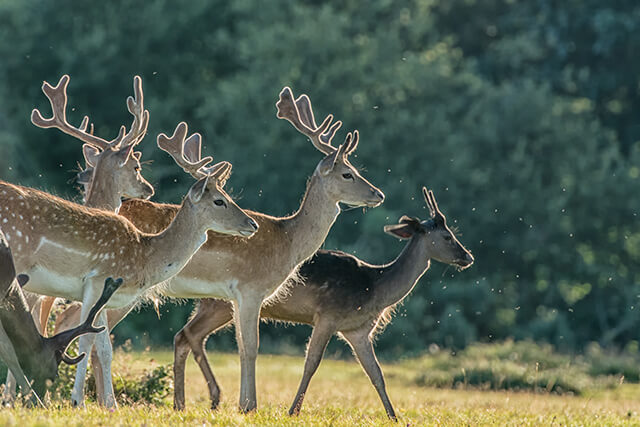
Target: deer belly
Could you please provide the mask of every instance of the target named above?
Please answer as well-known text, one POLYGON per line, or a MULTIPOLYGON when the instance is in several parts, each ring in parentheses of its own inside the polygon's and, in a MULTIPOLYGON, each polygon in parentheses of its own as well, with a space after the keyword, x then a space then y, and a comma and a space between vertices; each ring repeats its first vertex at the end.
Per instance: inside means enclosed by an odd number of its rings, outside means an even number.
POLYGON ((221 298, 229 300, 236 300, 238 279, 231 279, 215 282, 179 276, 172 280, 163 288, 162 293, 167 296, 177 298, 221 298))
POLYGON ((82 301, 83 282, 80 277, 61 274, 57 269, 55 270, 38 265, 26 272, 31 280, 25 285, 24 289, 29 292, 51 296, 61 297, 76 301, 82 301))

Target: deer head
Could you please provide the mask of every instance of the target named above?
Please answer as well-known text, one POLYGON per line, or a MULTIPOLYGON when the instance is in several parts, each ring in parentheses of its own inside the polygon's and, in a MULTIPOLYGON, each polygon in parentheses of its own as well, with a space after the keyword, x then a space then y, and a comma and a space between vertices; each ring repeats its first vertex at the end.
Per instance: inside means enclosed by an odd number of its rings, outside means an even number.
POLYGON ((106 196, 94 193, 101 192, 111 193, 107 198, 116 198, 108 204, 119 204, 120 198, 149 198, 154 194, 154 190, 150 183, 142 177, 140 163, 141 153, 133 150, 142 140, 146 134, 149 120, 149 111, 144 109, 144 98, 141 79, 138 75, 134 77, 134 97, 128 97, 127 102, 128 111, 133 115, 133 122, 128 133, 123 125, 118 135, 114 140, 108 141, 93 135, 93 125, 89 126, 89 119, 86 115, 78 128, 69 124, 66 118, 67 95, 66 91, 69 81, 69 76, 65 74, 54 88, 46 82, 42 86, 43 91, 49 100, 52 107, 53 115, 50 119, 44 119, 39 110, 34 109, 31 118, 33 125, 44 128, 55 128, 84 142, 83 152, 87 165, 94 169, 86 185, 87 201, 106 196), (100 182, 100 186, 92 184, 100 182))
POLYGON ((338 147, 335 147, 330 143, 343 122, 337 121, 332 126, 333 115, 327 116, 320 126, 316 124, 310 100, 308 96, 304 94, 294 100, 292 92, 288 86, 281 91, 279 100, 276 105, 277 109, 277 117, 288 121, 301 133, 309 138, 314 146, 326 156, 318 165, 314 174, 322 180, 322 184, 325 190, 334 200, 353 206, 367 206, 374 207, 380 205, 384 200, 384 195, 381 191, 366 180, 348 160, 349 155, 353 153, 358 146, 359 135, 357 130, 347 134, 345 142, 338 147))
POLYGON ((176 163, 187 173, 193 176, 198 181, 191 187, 183 203, 189 203, 198 217, 206 218, 211 230, 222 233, 247 237, 252 235, 258 230, 258 224, 239 207, 223 189, 226 182, 231 174, 232 165, 225 161, 209 166, 213 159, 209 156, 201 158, 201 135, 196 133, 187 138, 188 129, 186 123, 182 122, 176 127, 173 135, 169 137, 164 134, 160 134, 157 141, 158 147, 170 154, 176 163))
POLYGON ((433 191, 430 191, 423 187, 423 195, 430 212, 430 219, 426 220, 421 220, 418 218, 406 216, 401 217, 398 224, 385 226, 384 231, 389 234, 402 239, 409 239, 413 238, 420 239, 421 243, 426 246, 427 251, 433 259, 447 264, 454 265, 460 269, 465 269, 473 264, 474 259, 470 252, 460 243, 454 234, 449 228, 446 223, 446 218, 443 213, 439 210, 433 191))

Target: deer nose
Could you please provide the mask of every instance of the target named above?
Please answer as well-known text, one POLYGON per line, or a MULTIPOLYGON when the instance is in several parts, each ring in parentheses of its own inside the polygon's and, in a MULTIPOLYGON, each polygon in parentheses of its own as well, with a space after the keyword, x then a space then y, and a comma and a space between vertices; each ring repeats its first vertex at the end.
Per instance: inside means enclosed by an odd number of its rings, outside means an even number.
POLYGON ((465 257, 466 261, 470 264, 474 262, 474 258, 470 253, 466 253, 465 257))
POLYGON ((377 189, 373 189, 372 192, 373 192, 375 196, 379 198, 381 203, 384 201, 385 197, 384 193, 377 189))
POLYGON ((249 226, 253 228, 255 232, 256 231, 257 231, 259 227, 255 220, 251 219, 253 218, 248 218, 247 223, 248 221, 249 226))

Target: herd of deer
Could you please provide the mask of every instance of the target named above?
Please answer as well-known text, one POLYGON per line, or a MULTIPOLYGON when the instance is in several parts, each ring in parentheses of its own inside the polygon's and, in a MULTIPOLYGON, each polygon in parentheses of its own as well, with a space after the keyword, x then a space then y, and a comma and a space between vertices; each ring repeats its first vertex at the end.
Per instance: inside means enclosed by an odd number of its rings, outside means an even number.
POLYGON ((340 211, 339 204, 372 207, 382 204, 385 195, 360 175, 347 159, 358 146, 359 132, 349 133, 338 148, 331 143, 342 123, 329 115, 318 127, 309 98, 305 94, 295 99, 289 87, 284 88, 276 105, 278 118, 287 120, 325 155, 312 174, 299 209, 291 216, 279 218, 239 208, 223 188, 231 173, 231 164, 201 156, 201 136, 196 133, 189 136, 185 122, 179 124, 171 137, 160 133, 156 144, 196 180, 180 205, 160 204, 148 201, 155 189, 140 175, 140 152, 134 150, 146 134, 150 114, 144 107, 141 78, 134 77, 134 97, 127 98, 127 106, 134 119, 128 132, 123 125, 113 141, 97 137, 86 116, 79 127, 71 126, 66 118, 68 76, 64 75, 55 88, 44 82, 42 89, 52 105, 53 116, 45 119, 37 109, 32 112, 32 123, 42 128, 55 128, 82 141, 87 168, 77 175, 84 188, 84 207, 45 192, 0 181, 0 356, 10 369, 4 397, 6 403, 15 397, 16 384, 32 403, 43 405, 41 398, 56 375, 59 363, 78 364, 71 403, 82 407, 89 352, 100 403, 108 407, 116 406, 111 377, 112 346, 109 333, 142 299, 161 296, 200 299, 196 313, 175 337, 175 409, 185 409, 185 361, 192 351, 207 381, 212 409, 220 403, 220 391, 204 351, 208 336, 234 321, 241 362, 240 410, 250 411, 256 408, 256 360, 259 342, 258 331, 260 317, 313 325, 302 379, 289 413, 298 414, 310 381, 321 360, 328 341, 336 332, 348 342, 378 393, 388 416, 395 420, 395 412, 386 392, 384 379, 372 345, 373 335, 389 322, 394 308, 412 289, 434 259, 464 269, 473 264, 473 258, 454 236, 437 204, 433 192, 422 188, 431 218, 424 220, 403 215, 398 224, 385 226, 384 231, 409 243, 392 263, 374 266, 344 252, 319 250, 340 211), (56 319, 54 336, 43 337, 56 297, 73 301, 56 319), (66 347, 78 336, 80 356, 74 359, 66 354, 66 347))

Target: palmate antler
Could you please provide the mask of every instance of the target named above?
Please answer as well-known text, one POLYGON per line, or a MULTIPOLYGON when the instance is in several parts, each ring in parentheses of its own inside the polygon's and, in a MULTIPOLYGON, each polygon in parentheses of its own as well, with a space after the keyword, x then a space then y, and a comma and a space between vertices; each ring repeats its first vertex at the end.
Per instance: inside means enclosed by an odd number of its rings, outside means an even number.
POLYGON ((93 135, 93 124, 89 130, 89 117, 85 115, 79 127, 75 127, 69 124, 66 117, 67 95, 66 91, 70 79, 68 75, 63 75, 55 87, 46 82, 43 83, 42 90, 49 100, 53 114, 51 118, 45 119, 37 108, 32 111, 31 120, 34 125, 43 128, 56 128, 65 133, 102 150, 109 148, 116 149, 124 147, 137 145, 143 138, 146 133, 149 121, 149 111, 144 109, 144 99, 141 79, 138 75, 134 77, 134 97, 127 97, 127 106, 129 111, 134 117, 130 130, 126 133, 125 125, 121 126, 118 136, 114 140, 108 141, 93 135))
POLYGON ((228 162, 224 161, 208 166, 213 160, 212 156, 201 157, 201 149, 202 139, 200 133, 195 133, 187 138, 188 128, 185 122, 179 123, 171 137, 164 134, 158 135, 157 142, 158 147, 169 154, 180 167, 186 172, 198 180, 207 177, 217 179, 222 187, 231 174, 232 165, 228 162))
POLYGON ((115 280, 110 277, 105 280, 105 284, 101 295, 97 302, 91 308, 87 318, 84 323, 72 329, 66 330, 46 340, 55 348, 56 356, 59 360, 71 365, 79 363, 85 356, 84 352, 75 358, 70 357, 66 354, 66 350, 70 343, 76 338, 87 333, 97 333, 102 332, 105 328, 104 326, 94 327, 93 323, 99 312, 108 301, 115 291, 124 283, 122 278, 115 280))
POLYGON ((353 136, 350 132, 346 138, 345 143, 339 148, 334 147, 331 143, 338 129, 342 126, 342 122, 338 121, 332 124, 333 118, 331 114, 326 117, 320 126, 317 126, 314 115, 310 99, 306 94, 300 95, 295 101, 290 87, 284 87, 280 94, 279 100, 276 104, 277 110, 277 117, 288 121, 301 133, 309 138, 314 146, 325 155, 330 155, 341 149, 347 155, 351 154, 357 147, 359 137, 358 131, 354 131, 353 136))

